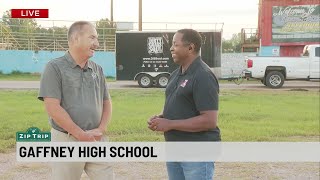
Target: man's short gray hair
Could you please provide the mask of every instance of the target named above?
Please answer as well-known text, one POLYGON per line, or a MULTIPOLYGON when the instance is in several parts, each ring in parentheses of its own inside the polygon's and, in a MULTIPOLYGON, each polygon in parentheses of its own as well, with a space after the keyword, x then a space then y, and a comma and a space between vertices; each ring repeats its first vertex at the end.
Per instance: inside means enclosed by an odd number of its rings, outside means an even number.
POLYGON ((70 27, 68 31, 67 37, 68 39, 69 42, 74 34, 75 35, 77 33, 81 33, 84 26, 88 25, 93 26, 93 24, 87 21, 77 21, 73 23, 70 27))

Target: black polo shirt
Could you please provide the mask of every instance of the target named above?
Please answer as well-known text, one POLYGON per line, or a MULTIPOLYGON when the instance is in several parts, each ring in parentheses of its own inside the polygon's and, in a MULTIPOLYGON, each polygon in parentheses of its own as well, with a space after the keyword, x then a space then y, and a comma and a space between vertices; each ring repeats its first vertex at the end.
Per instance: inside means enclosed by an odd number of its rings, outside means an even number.
MULTIPOLYGON (((219 87, 218 80, 208 66, 208 65, 203 62, 199 56, 188 68, 184 73, 181 73, 181 67, 174 71, 171 75, 165 93, 166 97, 163 114, 164 118, 171 120, 182 120, 194 117, 200 115, 200 111, 214 110, 218 110, 219 94, 219 87)), ((207 131, 197 132, 189 132, 174 130, 169 131, 164 133, 166 141, 220 141, 220 131, 218 127, 216 129, 212 129, 207 131)))

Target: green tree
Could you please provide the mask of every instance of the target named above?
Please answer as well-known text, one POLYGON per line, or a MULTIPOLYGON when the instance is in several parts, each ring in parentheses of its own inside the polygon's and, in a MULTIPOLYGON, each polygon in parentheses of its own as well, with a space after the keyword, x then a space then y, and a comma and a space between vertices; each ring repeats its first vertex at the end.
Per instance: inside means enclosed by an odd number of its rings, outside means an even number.
POLYGON ((222 52, 224 53, 233 52, 233 51, 232 42, 231 44, 230 40, 227 40, 223 38, 222 41, 222 52))
POLYGON ((68 28, 66 26, 60 27, 53 26, 55 27, 51 28, 50 27, 48 34, 54 38, 53 40, 55 48, 54 46, 55 51, 56 50, 64 50, 68 49, 68 43, 67 38, 68 28))
POLYGON ((38 27, 36 31, 37 33, 36 40, 38 48, 42 50, 65 50, 68 48, 67 39, 67 33, 68 29, 66 26, 60 27, 59 27, 53 26, 55 27, 46 28, 38 27))
POLYGON ((225 40, 227 39, 223 39, 222 42, 222 52, 225 53, 232 52, 237 53, 241 52, 241 37, 240 33, 236 34, 233 34, 231 38, 232 39, 225 40))
POLYGON ((95 25, 96 25, 97 32, 99 36, 100 49, 102 49, 106 51, 113 51, 115 48, 115 37, 116 27, 109 19, 105 18, 106 19, 101 19, 98 21, 97 21, 95 25))
POLYGON ((2 19, 2 25, 8 29, 8 33, 10 33, 6 35, 11 37, 11 43, 16 44, 14 45, 20 49, 30 49, 33 45, 34 47, 34 41, 31 40, 34 39, 34 38, 38 25, 35 19, 29 19, 11 18, 10 11, 7 11, 3 14, 2 19))
MULTIPOLYGON (((17 19, 11 18, 10 11, 6 11, 0 20, 1 36, 1 41, 6 40, 6 43, 11 44, 17 49, 25 49, 38 51, 39 50, 65 50, 68 48, 67 37, 68 28, 66 26, 60 27, 56 27, 56 26, 48 28, 41 27, 41 25, 38 25, 35 19, 17 19)), ((115 25, 106 18, 105 19, 101 19, 95 23, 99 36, 100 50, 111 51, 115 50, 115 35, 116 29, 115 25)))

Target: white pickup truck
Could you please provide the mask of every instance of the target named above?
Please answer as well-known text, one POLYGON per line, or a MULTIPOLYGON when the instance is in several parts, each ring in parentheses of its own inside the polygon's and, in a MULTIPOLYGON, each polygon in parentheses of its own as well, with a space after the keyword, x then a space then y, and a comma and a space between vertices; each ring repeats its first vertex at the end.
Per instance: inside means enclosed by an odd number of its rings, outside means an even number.
POLYGON ((247 67, 245 75, 248 78, 260 79, 263 84, 269 87, 274 88, 279 88, 283 86, 285 80, 303 80, 320 79, 320 62, 320 44, 315 45, 309 45, 305 46, 301 57, 249 57, 246 59, 247 67))

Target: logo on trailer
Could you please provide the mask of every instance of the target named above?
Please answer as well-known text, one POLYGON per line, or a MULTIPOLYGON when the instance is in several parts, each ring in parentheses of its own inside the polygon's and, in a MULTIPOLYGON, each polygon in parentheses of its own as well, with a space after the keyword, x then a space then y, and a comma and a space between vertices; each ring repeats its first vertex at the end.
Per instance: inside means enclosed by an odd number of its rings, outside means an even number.
POLYGON ((155 54, 163 53, 163 41, 162 37, 148 37, 147 44, 148 52, 150 55, 155 54))

